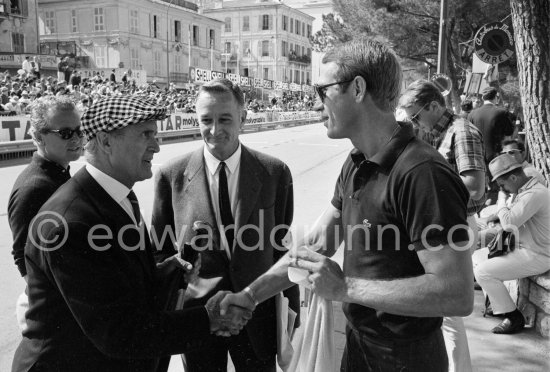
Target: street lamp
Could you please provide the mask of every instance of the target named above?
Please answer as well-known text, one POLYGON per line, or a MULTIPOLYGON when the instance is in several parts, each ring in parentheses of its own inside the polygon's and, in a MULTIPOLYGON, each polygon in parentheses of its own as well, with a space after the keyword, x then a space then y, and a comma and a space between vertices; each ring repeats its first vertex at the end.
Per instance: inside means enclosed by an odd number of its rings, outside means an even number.
POLYGON ((167 67, 167 88, 169 88, 170 82, 170 73, 169 52, 169 33, 170 27, 168 15, 170 6, 171 6, 174 0, 171 0, 167 6, 166 15, 167 16, 166 25, 167 30, 166 33, 166 47, 167 67))

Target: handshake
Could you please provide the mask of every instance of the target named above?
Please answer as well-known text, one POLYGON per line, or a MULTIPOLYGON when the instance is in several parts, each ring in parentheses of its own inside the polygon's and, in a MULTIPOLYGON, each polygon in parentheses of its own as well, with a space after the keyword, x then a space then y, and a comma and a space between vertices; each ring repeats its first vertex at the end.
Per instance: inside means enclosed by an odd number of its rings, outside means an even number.
POLYGON ((220 336, 227 337, 238 334, 252 317, 252 314, 257 304, 252 294, 246 290, 237 293, 233 293, 229 291, 220 291, 215 295, 209 299, 205 306, 210 320, 210 332, 220 336))

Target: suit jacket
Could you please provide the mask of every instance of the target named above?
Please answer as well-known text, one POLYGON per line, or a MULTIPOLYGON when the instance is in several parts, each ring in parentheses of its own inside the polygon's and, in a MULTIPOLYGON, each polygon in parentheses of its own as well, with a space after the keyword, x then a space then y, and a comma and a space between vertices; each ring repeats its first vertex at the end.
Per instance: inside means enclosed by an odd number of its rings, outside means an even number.
POLYGON ((195 347, 201 347, 201 338, 209 336, 209 320, 205 308, 191 308, 184 311, 161 311, 160 306, 158 279, 149 239, 144 226, 139 230, 127 214, 90 175, 84 167, 48 200, 40 210, 46 213, 30 227, 31 235, 25 249, 30 307, 26 314, 27 327, 14 358, 12 371, 27 371, 34 366, 36 370, 57 371, 155 371, 159 357, 180 353, 195 347), (39 222, 49 218, 59 223, 46 223, 39 231, 39 222))
MULTIPOLYGON (((156 247, 157 261, 172 255, 183 242, 191 242, 194 236, 193 223, 198 220, 207 222, 214 228, 212 248, 201 252, 201 267, 198 280, 187 288, 185 306, 193 306, 204 303, 219 290, 240 291, 266 271, 285 253, 281 243, 292 221, 293 211, 293 191, 290 171, 283 161, 242 146, 235 219, 235 239, 230 260, 220 246, 220 232, 216 221, 208 184, 207 171, 202 148, 172 160, 163 166, 156 175, 151 234, 156 234, 158 242, 164 232, 175 232, 176 244, 168 238, 156 247), (273 242, 269 239, 273 232, 273 242), (239 230, 242 234, 239 242, 239 230), (282 226, 278 231, 275 226, 282 226)), ((257 356, 262 359, 271 356, 276 352, 275 300, 271 299, 257 306, 252 319, 247 324, 246 329, 257 356)), ((299 315, 299 291, 297 285, 284 292, 289 299, 290 305, 299 315)))
POLYGON ((472 122, 482 133, 485 150, 485 158, 487 163, 491 161, 499 152, 501 143, 504 137, 512 135, 514 131, 514 124, 511 120, 508 111, 493 104, 485 104, 480 107, 472 111, 468 116, 468 121, 472 122))

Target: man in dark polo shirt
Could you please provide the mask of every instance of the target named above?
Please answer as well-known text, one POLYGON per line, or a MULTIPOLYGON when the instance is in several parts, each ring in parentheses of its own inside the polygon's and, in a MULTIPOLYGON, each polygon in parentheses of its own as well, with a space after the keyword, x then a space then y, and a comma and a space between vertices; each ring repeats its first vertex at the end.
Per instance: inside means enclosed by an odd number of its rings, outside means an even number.
POLYGON ((382 44, 369 40, 353 40, 328 52, 322 60, 320 80, 316 90, 323 107, 323 116, 329 138, 349 138, 355 147, 345 162, 337 181, 332 201, 306 237, 296 242, 297 249, 293 249, 265 274, 248 286, 247 291, 227 295, 221 303, 222 310, 230 304, 253 307, 290 284, 287 274, 289 266, 307 270, 312 289, 317 295, 329 300, 341 301, 348 321, 345 349, 341 364, 341 371, 447 371, 448 361, 440 327, 444 316, 464 316, 470 314, 473 306, 472 269, 468 243, 466 212, 468 193, 459 177, 435 149, 415 137, 411 126, 395 121, 394 113, 400 93, 402 72, 395 54, 382 44), (345 245, 343 270, 329 258, 343 241, 345 245))

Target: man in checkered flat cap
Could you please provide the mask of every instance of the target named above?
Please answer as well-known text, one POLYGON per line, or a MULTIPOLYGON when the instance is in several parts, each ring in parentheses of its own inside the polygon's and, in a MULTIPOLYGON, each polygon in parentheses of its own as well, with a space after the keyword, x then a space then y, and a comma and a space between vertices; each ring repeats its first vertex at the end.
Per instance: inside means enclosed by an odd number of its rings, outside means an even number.
MULTIPOLYGON (((26 314, 27 327, 13 361, 12 371, 140 371, 155 372, 164 370, 158 366, 170 355, 204 347, 204 340, 213 332, 224 335, 237 334, 251 316, 246 310, 234 308, 223 317, 204 305, 177 311, 166 311, 159 284, 163 268, 155 265, 147 231, 139 211, 139 205, 132 188, 135 183, 152 177, 151 164, 153 157, 159 150, 156 121, 166 117, 166 110, 136 96, 118 96, 100 100, 93 104, 82 118, 82 129, 88 141, 85 148, 88 164, 79 171, 46 202, 29 228, 29 239, 25 248, 30 308, 26 314)), ((188 264, 173 258, 166 265, 188 264)))

